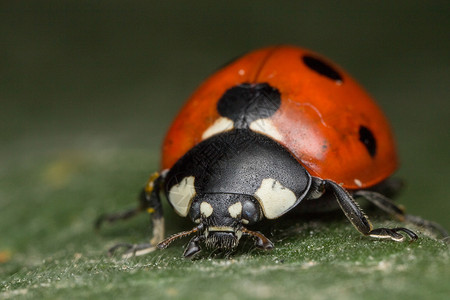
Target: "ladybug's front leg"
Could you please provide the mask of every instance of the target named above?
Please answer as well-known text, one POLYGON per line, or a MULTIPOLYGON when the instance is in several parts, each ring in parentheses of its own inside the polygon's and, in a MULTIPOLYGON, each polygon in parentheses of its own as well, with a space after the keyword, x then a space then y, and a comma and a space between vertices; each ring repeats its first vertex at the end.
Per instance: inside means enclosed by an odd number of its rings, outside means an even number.
POLYGON ((126 252, 122 256, 125 258, 147 254, 157 249, 156 246, 159 242, 163 240, 165 230, 162 205, 160 198, 160 192, 161 186, 164 180, 164 176, 155 171, 149 179, 140 196, 139 207, 126 211, 127 212, 113 214, 100 217, 95 226, 99 226, 103 221, 114 222, 121 219, 127 219, 135 215, 140 212, 147 211, 151 217, 153 232, 153 236, 149 243, 137 244, 120 243, 110 248, 108 252, 111 255, 120 248, 126 248, 126 252))
POLYGON ((147 205, 147 211, 150 215, 153 228, 153 236, 149 243, 153 246, 155 246, 164 239, 165 231, 164 218, 163 214, 163 210, 161 202, 160 195, 161 188, 163 184, 166 172, 161 173, 155 172, 150 178, 147 183, 144 189, 142 197, 145 197, 145 202, 147 205))
POLYGON ((372 225, 368 218, 346 190, 336 183, 329 180, 324 180, 317 178, 313 178, 316 182, 315 184, 319 186, 323 186, 325 189, 333 192, 339 205, 346 216, 355 228, 364 235, 376 238, 386 238, 400 242, 405 240, 405 237, 398 232, 402 232, 409 236, 412 240, 416 240, 418 237, 414 232, 406 228, 401 227, 395 228, 375 228, 374 230, 372 225))

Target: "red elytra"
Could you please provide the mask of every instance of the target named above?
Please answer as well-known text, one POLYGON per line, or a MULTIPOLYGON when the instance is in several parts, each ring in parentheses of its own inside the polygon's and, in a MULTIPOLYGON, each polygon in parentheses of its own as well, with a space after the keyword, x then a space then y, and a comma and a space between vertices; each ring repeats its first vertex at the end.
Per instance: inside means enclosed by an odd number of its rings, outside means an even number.
POLYGON ((280 135, 272 138, 288 149, 309 172, 313 176, 335 181, 350 190, 370 187, 389 177, 397 169, 398 161, 393 135, 384 114, 368 94, 342 69, 314 52, 293 46, 275 46, 254 51, 232 62, 211 76, 193 93, 172 124, 165 138, 163 145, 162 168, 169 169, 189 150, 202 140, 202 135, 220 116, 217 110, 217 102, 228 89, 242 83, 267 83, 280 91, 282 101, 281 106, 270 119, 280 135), (309 68, 302 59, 306 56, 320 59, 337 71, 340 76, 340 80, 333 80, 309 68), (361 126, 369 128, 376 140, 376 153, 372 156, 361 141, 359 131, 361 126))

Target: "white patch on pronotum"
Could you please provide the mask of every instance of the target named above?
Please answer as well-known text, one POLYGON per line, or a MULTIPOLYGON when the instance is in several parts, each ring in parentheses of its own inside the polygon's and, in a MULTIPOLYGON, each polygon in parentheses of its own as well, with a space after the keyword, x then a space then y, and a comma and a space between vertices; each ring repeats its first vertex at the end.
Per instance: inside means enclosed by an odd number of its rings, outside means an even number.
POLYGON ((282 136, 273 124, 271 120, 269 119, 259 119, 252 122, 249 127, 252 131, 263 134, 270 137, 275 140, 280 141, 282 140, 282 136))
POLYGON ((362 183, 358 178, 357 180, 355 177, 354 182, 358 187, 362 187, 362 183))
POLYGON ((173 186, 172 187, 169 192, 169 200, 172 205, 177 213, 181 216, 186 217, 190 208, 192 200, 196 193, 194 183, 195 178, 192 176, 182 178, 181 182, 173 186))
POLYGON ((202 136, 202 140, 204 140, 210 137, 219 133, 231 130, 234 128, 234 124, 232 120, 225 117, 220 117, 207 129, 203 132, 202 136))
POLYGON ((234 218, 238 218, 238 216, 240 216, 242 212, 242 206, 241 202, 236 202, 236 203, 230 206, 229 205, 228 211, 231 217, 234 218))
POLYGON ((282 215, 286 212, 293 207, 297 200, 295 195, 292 191, 285 187, 279 182, 271 178, 267 178, 262 181, 260 188, 255 192, 255 197, 259 202, 264 212, 265 217, 269 219, 274 219, 282 215))
POLYGON ((200 206, 200 211, 203 215, 205 217, 209 217, 213 212, 213 208, 210 204, 206 202, 202 202, 200 206))

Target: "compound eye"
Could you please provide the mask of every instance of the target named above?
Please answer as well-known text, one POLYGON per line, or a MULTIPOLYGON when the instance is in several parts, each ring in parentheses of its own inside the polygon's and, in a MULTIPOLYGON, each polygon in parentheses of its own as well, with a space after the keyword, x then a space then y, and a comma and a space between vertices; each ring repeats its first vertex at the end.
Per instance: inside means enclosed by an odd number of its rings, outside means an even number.
POLYGON ((199 222, 201 218, 200 206, 200 202, 199 201, 195 201, 191 206, 189 213, 189 215, 192 221, 196 222, 194 223, 199 223, 199 222))
POLYGON ((260 220, 260 216, 261 216, 259 207, 253 202, 249 200, 243 202, 242 209, 242 213, 241 217, 244 224, 252 224, 260 220))

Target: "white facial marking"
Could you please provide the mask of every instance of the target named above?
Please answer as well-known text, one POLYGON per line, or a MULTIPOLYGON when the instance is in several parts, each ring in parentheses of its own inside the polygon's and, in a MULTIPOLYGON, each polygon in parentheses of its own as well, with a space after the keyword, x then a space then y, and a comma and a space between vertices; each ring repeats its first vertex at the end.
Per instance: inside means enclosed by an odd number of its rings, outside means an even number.
POLYGON ((177 213, 181 216, 185 217, 188 213, 191 205, 192 200, 196 194, 194 183, 195 178, 192 176, 182 178, 181 182, 176 185, 172 186, 170 190, 168 199, 174 208, 177 213))
POLYGON ((234 125, 233 121, 225 117, 220 117, 207 129, 203 132, 202 136, 202 140, 204 140, 212 136, 222 132, 228 131, 233 129, 234 125))
POLYGON ((275 140, 279 141, 283 140, 281 135, 274 125, 270 119, 260 119, 253 121, 249 126, 252 131, 260 133, 270 137, 274 139, 275 140))
POLYGON ((355 177, 354 182, 358 187, 362 187, 362 183, 358 178, 357 180, 355 177))
POLYGON ((279 182, 271 178, 267 178, 262 181, 260 188, 255 192, 255 197, 259 202, 264 212, 265 217, 269 219, 274 219, 282 215, 290 209, 295 204, 297 199, 294 193, 290 190, 285 187, 279 182))
POLYGON ((213 208, 210 204, 206 202, 202 202, 200 206, 200 210, 201 214, 205 217, 209 217, 213 212, 213 208))
POLYGON ((230 206, 229 205, 228 211, 231 217, 234 218, 238 218, 238 216, 240 216, 242 212, 242 206, 241 202, 236 202, 236 203, 230 206))
POLYGON ((232 232, 236 231, 232 228, 234 227, 224 226, 211 226, 208 228, 209 232, 221 231, 224 232, 232 232))

